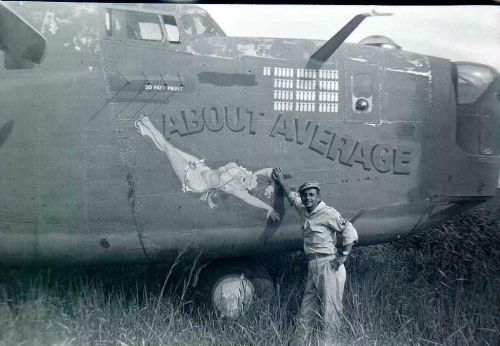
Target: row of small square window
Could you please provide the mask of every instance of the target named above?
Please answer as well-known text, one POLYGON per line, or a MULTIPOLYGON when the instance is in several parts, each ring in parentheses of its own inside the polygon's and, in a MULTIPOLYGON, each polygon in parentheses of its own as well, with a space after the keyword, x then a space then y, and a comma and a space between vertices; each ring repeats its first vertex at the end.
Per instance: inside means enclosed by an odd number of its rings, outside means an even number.
MULTIPOLYGON (((286 102, 274 101, 274 110, 281 111, 291 111, 312 112, 316 112, 316 107, 315 103, 301 102, 286 102), (294 107, 295 104, 295 109, 294 107)), ((319 112, 338 113, 339 106, 338 103, 319 103, 318 108, 319 112)))
POLYGON ((294 91, 282 90, 274 90, 274 99, 280 99, 289 100, 293 100, 294 98, 294 91))
POLYGON ((297 69, 297 78, 316 79, 318 75, 320 80, 321 79, 327 79, 338 80, 338 70, 315 70, 301 69, 297 69))
POLYGON ((285 102, 275 101, 274 104, 274 110, 281 111, 293 111, 293 108, 294 102, 285 102))
MULTIPOLYGON (((316 99, 316 92, 300 91, 276 90, 274 90, 274 99, 291 100, 298 99, 296 100, 315 101, 316 99)), ((334 102, 338 102, 339 98, 338 93, 322 92, 318 92, 318 101, 334 102)))
POLYGON ((293 89, 294 87, 294 80, 292 79, 274 79, 274 87, 277 88, 293 89))
POLYGON ((316 81, 302 80, 296 80, 296 87, 297 89, 314 90, 316 89, 316 81))
POLYGON ((338 81, 319 81, 319 89, 321 90, 338 91, 339 85, 338 81))
MULTIPOLYGON (((327 79, 338 80, 338 70, 322 70, 300 69, 296 69, 296 74, 297 78, 316 79, 319 74, 319 79, 327 79)), ((295 76, 295 72, 293 68, 288 68, 274 67, 274 76, 277 77, 292 78, 295 76)), ((263 76, 271 76, 271 67, 263 67, 263 76)))
POLYGON ((322 79, 327 79, 338 80, 338 70, 319 70, 319 78, 322 79))
MULTIPOLYGON (((295 84, 293 79, 275 79, 273 84, 275 88, 289 89, 293 89, 295 85, 296 89, 312 90, 316 90, 316 81, 295 80, 295 84)), ((338 81, 319 81, 319 89, 321 90, 338 91, 339 87, 338 81)))
POLYGON ((316 93, 313 91, 299 91, 293 92, 295 91, 279 90, 275 90, 274 93, 274 99, 294 100, 294 95, 297 100, 306 101, 315 101, 316 99, 316 93))
POLYGON ((283 102, 275 101, 274 104, 274 110, 281 111, 293 111, 310 112, 314 112, 315 110, 315 103, 299 102, 283 102), (295 104, 295 109, 294 107, 295 104))
POLYGON ((312 79, 316 79, 317 75, 317 71, 316 70, 304 69, 297 69, 297 77, 300 78, 312 79))
POLYGON ((338 94, 337 92, 319 92, 318 95, 318 99, 319 101, 334 102, 338 102, 339 99, 338 94))
POLYGON ((283 68, 275 67, 274 70, 274 76, 278 77, 293 78, 294 76, 294 69, 292 68, 283 68))
POLYGON ((338 103, 319 103, 318 108, 320 113, 321 112, 326 112, 331 113, 329 112, 337 113, 338 111, 338 107, 339 107, 338 103))

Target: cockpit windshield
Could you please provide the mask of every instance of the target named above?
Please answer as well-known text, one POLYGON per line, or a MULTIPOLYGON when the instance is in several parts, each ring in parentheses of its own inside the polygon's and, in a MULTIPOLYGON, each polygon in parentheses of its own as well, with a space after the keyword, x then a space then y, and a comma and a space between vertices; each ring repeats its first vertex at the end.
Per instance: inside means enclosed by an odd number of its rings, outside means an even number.
POLYGON ((190 35, 216 36, 226 36, 225 34, 210 16, 206 13, 200 13, 194 13, 186 14, 181 17, 181 22, 185 32, 190 35))
POLYGON ((491 67, 474 63, 460 62, 455 63, 457 69, 458 81, 457 80, 458 100, 458 104, 472 104, 477 100, 494 80, 497 74, 491 67))

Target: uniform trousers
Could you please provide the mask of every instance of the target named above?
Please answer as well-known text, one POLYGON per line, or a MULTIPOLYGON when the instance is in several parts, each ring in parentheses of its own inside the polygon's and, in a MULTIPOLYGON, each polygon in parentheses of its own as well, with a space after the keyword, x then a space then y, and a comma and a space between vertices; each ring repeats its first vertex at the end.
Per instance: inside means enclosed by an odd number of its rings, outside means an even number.
POLYGON ((334 255, 311 260, 308 262, 308 272, 307 281, 303 297, 298 321, 295 332, 294 339, 292 344, 305 345, 305 341, 311 333, 314 321, 319 320, 323 327, 321 338, 327 343, 334 342, 337 334, 337 330, 340 324, 342 313, 342 300, 346 278, 346 271, 343 264, 335 271, 331 266, 330 262, 334 257, 334 255))

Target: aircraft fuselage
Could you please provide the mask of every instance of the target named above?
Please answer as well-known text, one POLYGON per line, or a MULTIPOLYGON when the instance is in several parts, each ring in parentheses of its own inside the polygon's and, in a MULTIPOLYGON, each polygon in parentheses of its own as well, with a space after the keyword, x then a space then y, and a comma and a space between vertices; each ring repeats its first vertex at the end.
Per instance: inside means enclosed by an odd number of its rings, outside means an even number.
MULTIPOLYGON (((320 181, 322 200, 339 210, 346 220, 365 210, 355 223, 362 245, 388 241, 428 227, 456 210, 482 202, 495 195, 498 179, 497 147, 482 141, 483 147, 494 148, 489 152, 468 153, 457 142, 457 105, 454 65, 449 60, 402 51, 345 43, 318 69, 305 69, 309 57, 324 43, 319 41, 195 35, 188 33, 181 15, 198 13, 194 10, 149 10, 123 6, 27 3, 9 6, 38 30, 47 40, 45 62, 28 69, 5 68, 5 54, 0 50, 0 264, 46 263, 85 264, 98 263, 138 263, 166 261, 185 249, 202 252, 209 257, 237 257, 264 252, 300 249, 303 244, 299 218, 267 176, 269 168, 281 166, 288 175, 288 185, 297 186, 307 179, 320 181), (170 43, 166 23, 175 16, 182 41, 170 43), (267 219, 269 208, 281 215, 279 224, 267 219), (142 38, 132 31, 134 24, 142 31, 142 38), (151 123, 140 120, 144 114, 151 123)), ((498 107, 490 121, 498 125, 498 107)))

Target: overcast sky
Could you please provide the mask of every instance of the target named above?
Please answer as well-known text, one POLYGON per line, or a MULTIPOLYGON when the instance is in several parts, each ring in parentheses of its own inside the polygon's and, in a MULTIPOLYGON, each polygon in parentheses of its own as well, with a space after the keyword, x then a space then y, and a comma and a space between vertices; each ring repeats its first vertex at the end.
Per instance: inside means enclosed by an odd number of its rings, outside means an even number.
POLYGON ((357 13, 370 12, 373 8, 378 12, 392 12, 394 16, 367 18, 351 35, 346 41, 357 42, 367 36, 376 34, 388 36, 408 51, 447 58, 453 61, 470 61, 488 64, 500 71, 500 7, 496 6, 399 6, 353 6, 295 5, 291 6, 279 5, 202 5, 229 36, 271 37, 316 39, 327 40, 357 13))

